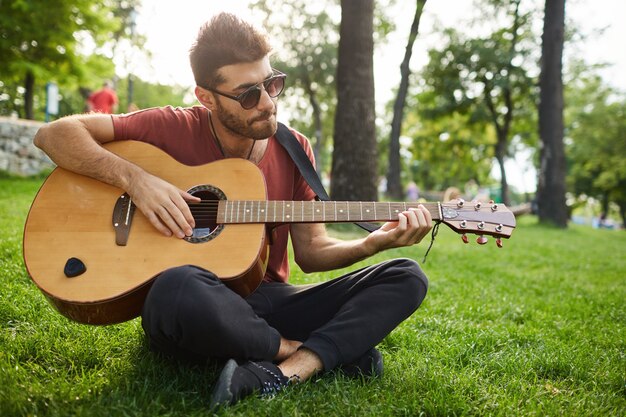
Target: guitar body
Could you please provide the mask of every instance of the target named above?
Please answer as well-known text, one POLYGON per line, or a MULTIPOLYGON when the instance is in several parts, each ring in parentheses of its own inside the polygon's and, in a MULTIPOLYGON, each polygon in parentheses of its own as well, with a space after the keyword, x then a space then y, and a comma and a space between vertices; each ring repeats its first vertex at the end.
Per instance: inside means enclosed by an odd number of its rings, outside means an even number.
MULTIPOLYGON (((113 217, 115 207, 124 191, 90 178, 57 167, 47 179, 33 202, 25 225, 23 250, 26 267, 31 278, 62 314, 78 322, 93 324, 111 324, 131 319, 139 315, 146 295, 155 277, 168 268, 189 264, 197 265, 214 273, 235 291, 244 296, 254 291, 264 276, 268 254, 265 224, 234 224, 224 225, 206 241, 196 242, 161 235, 139 210, 135 210, 124 246, 117 243, 113 217), (77 276, 68 277, 65 271, 66 263, 72 258, 77 258, 87 269, 77 276)), ((221 191, 226 199, 266 200, 266 188, 263 176, 254 164, 238 159, 227 159, 200 166, 192 167, 180 164, 162 151, 150 145, 135 141, 106 143, 106 148, 124 158, 132 161, 149 172, 187 191, 199 186, 209 185, 221 191)))

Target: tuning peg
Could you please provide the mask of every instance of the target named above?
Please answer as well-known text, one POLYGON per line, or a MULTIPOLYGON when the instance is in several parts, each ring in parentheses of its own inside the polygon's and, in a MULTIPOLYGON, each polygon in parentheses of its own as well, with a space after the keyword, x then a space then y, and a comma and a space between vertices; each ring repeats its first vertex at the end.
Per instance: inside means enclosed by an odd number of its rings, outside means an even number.
POLYGON ((462 234, 461 238, 463 242, 463 243, 467 244, 469 241, 469 240, 466 234, 462 234))
POLYGON ((476 239, 476 240, 478 244, 483 245, 487 243, 488 241, 488 240, 485 236, 481 235, 476 239))
POLYGON ((503 246, 503 244, 501 238, 497 238, 496 240, 496 244, 498 248, 502 248, 503 246))

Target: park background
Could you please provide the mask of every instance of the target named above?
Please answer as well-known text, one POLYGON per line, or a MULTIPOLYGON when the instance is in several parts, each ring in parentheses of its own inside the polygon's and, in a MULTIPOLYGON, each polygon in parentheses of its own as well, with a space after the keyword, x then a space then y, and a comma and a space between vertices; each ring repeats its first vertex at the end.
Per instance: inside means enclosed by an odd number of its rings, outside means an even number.
MULTIPOLYGON (((371 103, 375 127, 360 133, 361 123, 337 122, 338 87, 336 78, 341 6, 337 1, 307 3, 296 1, 271 2, 238 0, 226 3, 187 0, 181 4, 155 0, 102 2, 100 6, 83 3, 60 2, 54 13, 34 2, 3 2, 1 50, 5 63, 0 70, 0 115, 45 120, 47 84, 58 84, 61 98, 58 115, 47 115, 52 119, 85 110, 85 97, 109 78, 115 82, 122 112, 132 103, 141 108, 163 105, 196 105, 187 53, 201 23, 220 10, 235 12, 269 28, 277 51, 275 64, 290 74, 287 89, 281 99, 280 117, 311 138, 322 177, 338 199, 404 199, 407 188, 417 186, 425 197, 438 197, 449 187, 459 188, 468 198, 487 195, 514 206, 534 200, 541 163, 538 115, 543 3, 537 0, 464 2, 432 1, 417 15, 416 4, 397 1, 374 2, 373 95, 371 103), (400 97, 403 58, 407 59, 407 45, 414 16, 419 18, 419 29, 410 50, 404 97, 400 97), (486 108, 486 92, 495 98, 493 114, 486 108), (511 40, 513 24, 519 25, 514 46, 511 40), (506 105, 507 90, 512 92, 512 105, 506 105), (491 77, 491 87, 479 78, 483 75, 491 77), (456 63, 456 69, 444 58, 447 53, 456 63), (506 112, 513 116, 509 126, 505 126, 506 112), (475 50, 471 58, 463 48, 475 50), (400 112, 393 100, 401 100, 400 112), (392 131, 397 118, 400 128, 392 131)), ((564 112, 563 144, 566 161, 559 173, 568 184, 555 194, 568 193, 557 205, 567 205, 567 216, 576 221, 594 225, 604 212, 614 228, 623 223, 624 151, 622 115, 626 82, 626 53, 621 45, 626 29, 619 23, 626 6, 617 0, 594 3, 574 0, 567 3, 563 52, 564 112)), ((343 100, 343 109, 353 105, 343 100)))
MULTIPOLYGON (((217 413, 228 415, 623 415, 626 408, 625 311, 626 239, 622 230, 626 151, 624 105, 623 2, 568 1, 566 7, 563 80, 565 96, 563 142, 567 163, 563 195, 569 219, 556 227, 529 212, 518 217, 518 227, 505 247, 464 245, 456 234, 442 229, 424 267, 431 280, 429 295, 421 309, 380 344, 388 366, 385 378, 374 382, 322 377, 288 393, 280 401, 254 400, 217 413), (609 214, 605 228, 593 228, 603 210, 609 214)), ((276 41, 277 65, 289 73, 290 86, 281 98, 281 116, 309 136, 316 147, 322 175, 329 182, 338 137, 336 130, 338 44, 343 2, 257 1, 251 11, 245 1, 218 2, 82 1, 49 3, 14 0, 0 3, 0 115, 45 120, 46 84, 54 81, 62 93, 58 117, 83 111, 85 91, 97 89, 104 79, 115 80, 122 110, 131 101, 141 107, 194 104, 186 53, 201 22, 219 10, 235 11, 263 24, 269 21, 276 41), (319 100, 321 129, 316 129, 310 98, 319 100), (302 70, 317 79, 308 85, 302 70)), ((452 186, 473 195, 477 186, 500 200, 501 180, 494 150, 497 135, 479 94, 485 90, 472 74, 487 74, 498 82, 493 98, 510 86, 519 91, 505 161, 514 206, 534 201, 540 164, 538 113, 543 1, 489 1, 465 2, 429 0, 425 4, 414 46, 399 151, 402 187, 414 181, 423 196, 440 196, 452 186), (513 37, 510 31, 516 14, 524 23, 516 53, 504 54, 513 37), (512 63, 518 78, 507 78, 501 68, 512 63), (483 67, 461 67, 472 62, 483 67)), ((72 323, 54 311, 27 276, 21 257, 21 234, 29 206, 44 177, 22 178, 0 174, 0 285, 0 415, 205 415, 208 395, 218 369, 211 367, 180 367, 149 353, 138 320, 114 326, 94 327, 72 323)), ((400 83, 400 68, 418 2, 378 1, 374 17, 375 141, 362 144, 360 134, 348 138, 348 148, 374 148, 375 174, 365 177, 333 170, 333 176, 366 181, 365 194, 374 184, 377 198, 392 199, 379 186, 388 175, 393 107, 400 83)), ((422 260, 424 246, 379 254, 372 262, 400 255, 422 260)), ((303 275, 292 262, 295 283, 309 283, 331 278, 331 274, 303 275)), ((361 236, 357 230, 341 228, 332 232, 342 236, 361 236)))

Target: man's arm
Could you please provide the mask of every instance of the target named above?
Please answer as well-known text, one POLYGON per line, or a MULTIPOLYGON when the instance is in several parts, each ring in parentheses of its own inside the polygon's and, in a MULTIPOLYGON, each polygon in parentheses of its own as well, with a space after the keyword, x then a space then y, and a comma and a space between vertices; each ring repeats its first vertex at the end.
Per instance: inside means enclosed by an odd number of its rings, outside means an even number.
POLYGON ((400 214, 398 221, 385 223, 381 228, 360 239, 345 241, 328 237, 324 224, 291 224, 291 235, 294 251, 295 261, 304 272, 314 272, 330 270, 348 266, 384 250, 397 247, 408 246, 419 243, 428 233, 432 227, 432 219, 427 209, 421 205, 416 209, 411 209, 400 214))
POLYGON ((148 173, 136 165, 123 159, 103 148, 101 144, 112 141, 114 137, 113 123, 110 115, 100 115, 94 114, 66 117, 43 126, 37 133, 34 139, 34 144, 45 152, 57 165, 66 169, 101 181, 125 190, 132 197, 135 204, 158 230, 165 235, 175 235, 181 238, 192 233, 194 221, 186 201, 198 201, 198 199, 166 182, 148 173))

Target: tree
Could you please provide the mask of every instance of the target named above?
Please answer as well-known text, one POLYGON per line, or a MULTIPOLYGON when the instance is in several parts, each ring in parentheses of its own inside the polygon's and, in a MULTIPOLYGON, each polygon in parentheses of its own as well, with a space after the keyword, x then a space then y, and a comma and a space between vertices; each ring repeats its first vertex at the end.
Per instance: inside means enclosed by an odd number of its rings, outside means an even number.
POLYGON ((434 119, 423 118, 420 113, 412 112, 407 115, 407 127, 404 133, 411 138, 413 158, 412 157, 411 178, 424 190, 444 190, 449 187, 462 187, 465 183, 473 182, 482 187, 488 185, 493 158, 493 144, 495 140, 494 134, 488 126, 470 123, 468 114, 454 113, 446 117, 434 119))
POLYGON ((568 190, 577 196, 584 195, 595 198, 601 202, 603 212, 608 214, 610 201, 618 205, 622 222, 626 225, 626 140, 626 96, 604 85, 600 77, 594 74, 586 74, 577 70, 572 76, 572 81, 568 83, 566 94, 568 105, 566 112, 566 152, 569 167, 567 177, 568 190))
POLYGON ((120 28, 120 20, 113 15, 113 11, 123 3, 130 3, 125 0, 111 0, 103 2, 94 2, 87 0, 57 0, 52 8, 48 1, 40 0, 26 1, 18 0, 0 1, 0 63, 0 76, 23 88, 23 117, 33 119, 38 81, 65 78, 85 79, 90 70, 79 46, 82 40, 89 38, 97 45, 101 45, 110 39, 112 34, 120 28))
POLYGON ((529 143, 534 142, 537 133, 528 128, 534 116, 533 80, 522 65, 531 54, 533 44, 526 41, 532 38, 529 25, 529 15, 520 11, 520 0, 492 1, 487 2, 491 16, 485 12, 482 22, 486 27, 495 22, 504 22, 504 27, 496 28, 487 36, 466 39, 455 29, 446 29, 443 34, 448 40, 442 48, 429 50, 430 61, 422 73, 425 84, 421 86, 422 94, 432 95, 431 107, 420 109, 424 117, 441 118, 457 113, 469 115, 468 122, 476 124, 490 125, 495 133, 494 154, 500 168, 501 200, 509 205, 509 190, 504 161, 509 157, 512 138, 517 137, 529 143), (484 19, 491 19, 487 24, 484 19))
POLYGON ((398 200, 402 199, 403 195, 403 188, 401 178, 400 145, 400 137, 406 101, 406 97, 408 92, 410 71, 410 62, 414 43, 417 37, 419 27, 419 23, 426 0, 416 0, 416 10, 411 27, 403 61, 400 66, 401 78, 400 84, 393 108, 393 116, 389 144, 389 167, 387 173, 387 194, 391 197, 398 200))
POLYGON ((539 132, 541 140, 540 155, 540 164, 537 194, 536 198, 540 222, 549 223, 565 228, 569 217, 565 199, 566 184, 565 179, 566 175, 565 154, 563 140, 563 105, 562 58, 563 51, 565 20, 565 0, 546 0, 542 46, 541 71, 539 83, 540 89, 539 116, 539 132))
POLYGON ((374 105, 373 46, 373 32, 374 0, 341 0, 341 17, 337 77, 337 108, 335 118, 333 158, 332 162, 331 193, 335 200, 377 200, 377 155, 374 105))

